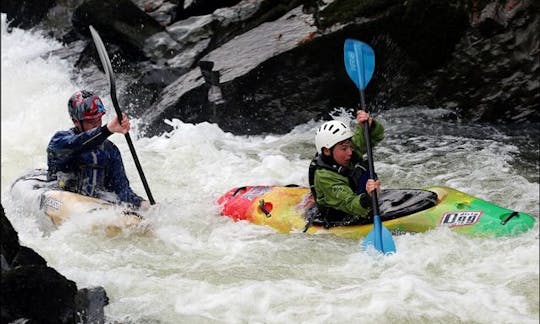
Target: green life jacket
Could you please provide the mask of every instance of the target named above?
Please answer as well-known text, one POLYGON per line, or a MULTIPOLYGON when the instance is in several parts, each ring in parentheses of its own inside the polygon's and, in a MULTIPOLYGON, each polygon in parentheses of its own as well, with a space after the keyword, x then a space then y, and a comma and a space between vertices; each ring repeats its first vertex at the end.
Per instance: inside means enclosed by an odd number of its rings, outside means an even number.
MULTIPOLYGON (((323 226, 327 228, 335 226, 339 226, 359 224, 369 223, 370 220, 346 213, 340 210, 326 206, 322 206, 317 203, 317 196, 314 183, 316 170, 325 169, 339 174, 347 178, 351 188, 355 193, 360 194, 365 191, 365 182, 369 173, 367 163, 354 152, 351 161, 351 167, 344 167, 337 164, 333 159, 317 154, 311 162, 309 168, 309 183, 311 192, 317 205, 317 211, 312 211, 308 212, 309 217, 308 222, 311 224, 323 226)), ((370 202, 363 202, 368 204, 370 202)))

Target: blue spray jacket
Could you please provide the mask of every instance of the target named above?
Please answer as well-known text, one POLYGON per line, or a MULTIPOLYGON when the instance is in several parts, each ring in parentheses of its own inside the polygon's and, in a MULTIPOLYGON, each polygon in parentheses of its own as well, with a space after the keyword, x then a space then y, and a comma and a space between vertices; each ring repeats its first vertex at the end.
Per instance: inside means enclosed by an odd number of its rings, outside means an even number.
POLYGON ((143 199, 131 190, 124 168, 120 152, 116 146, 106 138, 112 134, 105 125, 81 133, 76 127, 66 131, 59 131, 52 137, 47 148, 48 168, 48 180, 57 180, 60 187, 64 189, 85 195, 115 202, 123 201, 139 208, 143 199))

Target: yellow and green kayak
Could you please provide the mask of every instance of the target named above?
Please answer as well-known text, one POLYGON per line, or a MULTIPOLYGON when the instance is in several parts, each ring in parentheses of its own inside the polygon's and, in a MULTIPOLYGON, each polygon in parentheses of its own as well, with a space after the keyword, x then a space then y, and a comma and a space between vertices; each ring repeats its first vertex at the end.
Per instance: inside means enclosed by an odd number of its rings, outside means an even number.
MULTIPOLYGON (((435 186, 422 189, 397 189, 383 190, 379 198, 381 218, 385 227, 395 234, 426 232, 441 226, 446 226, 457 232, 475 236, 507 236, 519 234, 528 231, 534 226, 536 219, 531 215, 501 207, 489 202, 454 189, 442 186, 435 186)), ((257 224, 269 226, 282 233, 303 232, 310 234, 329 233, 348 238, 358 238, 366 236, 373 227, 372 223, 329 224, 317 219, 317 210, 309 188, 293 186, 248 186, 231 189, 218 199, 222 215, 230 217, 235 220, 244 220, 257 224)))

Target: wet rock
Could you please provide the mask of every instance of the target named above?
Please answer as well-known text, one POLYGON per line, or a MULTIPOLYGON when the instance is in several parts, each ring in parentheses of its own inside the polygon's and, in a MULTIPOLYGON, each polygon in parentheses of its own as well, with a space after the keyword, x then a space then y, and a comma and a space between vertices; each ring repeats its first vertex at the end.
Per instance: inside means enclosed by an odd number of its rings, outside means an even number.
POLYGON ((98 324, 104 323, 105 316, 104 313, 104 306, 109 304, 109 300, 107 295, 105 291, 102 287, 94 287, 92 288, 87 288, 79 289, 76 296, 75 300, 78 317, 78 320, 83 323, 87 323, 98 324))
POLYGON ((432 106, 436 105, 456 110, 464 118, 486 122, 502 123, 513 122, 530 122, 534 123, 539 121, 540 101, 540 62, 538 58, 540 51, 540 37, 537 31, 540 30, 540 15, 539 6, 529 1, 521 1, 519 6, 509 15, 502 6, 492 2, 487 14, 484 10, 477 24, 477 28, 469 29, 460 41, 444 69, 439 69, 424 76, 425 81, 411 83, 411 86, 427 90, 423 94, 417 91, 408 98, 409 103, 414 102, 432 106), (490 24, 489 30, 484 24, 490 24), (499 10, 496 14, 493 10, 499 10), (496 26, 490 25, 496 22, 496 26))
POLYGON ((67 279, 52 268, 46 266, 36 265, 25 266, 17 267, 2 273, 1 289, 2 293, 0 296, 2 308, 6 315, 2 311, 2 319, 8 322, 21 318, 27 318, 32 319, 41 323, 71 323, 75 322, 75 297, 77 289, 75 283, 67 279))
POLYGON ((160 25, 165 26, 169 25, 171 23, 176 20, 177 5, 169 2, 164 3, 154 10, 148 10, 149 15, 155 19, 160 25))
POLYGON ((38 265, 46 266, 47 264, 46 260, 37 253, 32 249, 24 246, 20 246, 18 252, 16 256, 11 263, 11 267, 25 266, 38 265))
POLYGON ((220 8, 233 6, 240 2, 240 0, 187 0, 181 1, 182 5, 178 6, 178 10, 177 14, 180 19, 184 19, 193 16, 197 16, 206 15, 211 13, 220 8))
POLYGON ((8 21, 11 21, 11 27, 18 27, 24 29, 28 29, 40 23, 47 14, 48 10, 54 6, 56 2, 55 0, 3 0, 1 4, 1 12, 7 14, 8 21))
POLYGON ((274 69, 270 59, 295 48, 309 37, 313 37, 316 29, 312 24, 311 16, 303 14, 299 7, 279 20, 263 24, 227 43, 200 59, 201 62, 211 62, 213 73, 215 80, 207 83, 198 67, 168 86, 160 96, 156 105, 144 115, 143 119, 151 125, 150 132, 163 129, 162 121, 164 116, 180 116, 186 122, 201 122, 213 116, 225 130, 235 130, 242 128, 248 133, 276 130, 276 124, 291 126, 290 120, 294 123, 299 119, 287 119, 284 115, 294 114, 294 106, 287 106, 287 102, 301 104, 303 109, 298 109, 298 114, 304 114, 308 108, 300 97, 295 98, 297 93, 295 87, 300 85, 290 83, 287 90, 274 79, 273 72, 284 73, 286 79, 292 79, 297 68, 293 62, 283 62, 287 68, 277 62, 278 67, 274 69), (216 113, 214 102, 208 99, 208 92, 212 86, 216 87, 213 92, 221 92, 221 105, 216 113), (248 124, 246 128, 246 119, 250 119, 248 124), (275 92, 280 92, 278 99, 275 92), (236 118, 228 118, 231 114, 236 118))
POLYGON ((88 45, 75 63, 87 79, 93 80, 91 67, 100 64, 86 29, 91 22, 104 38, 115 72, 122 73, 128 85, 120 91, 120 104, 144 119, 148 135, 159 134, 170 129, 163 120, 176 118, 195 123, 205 121, 217 122, 222 129, 240 134, 283 133, 306 121, 326 117, 328 112, 337 107, 355 108, 358 103, 358 91, 345 74, 342 55, 343 40, 354 37, 372 45, 376 54, 376 71, 366 90, 368 109, 390 109, 397 106, 416 105, 453 110, 462 118, 499 123, 539 121, 539 35, 540 16, 538 3, 532 0, 480 1, 412 0, 408 1, 306 0, 179 1, 151 0, 87 1, 80 4, 75 0, 69 5, 78 4, 73 20, 74 30, 61 37, 69 43, 82 39, 88 45), (205 62, 212 63, 212 68, 203 67, 205 62), (176 16, 170 13, 176 5, 176 16))
POLYGON ((0 218, 1 230, 0 244, 1 243, 0 311, 2 323, 105 323, 104 308, 109 302, 103 287, 85 288, 78 291, 76 284, 59 273, 54 269, 48 266, 44 258, 30 248, 20 245, 17 233, 6 216, 2 205, 0 218))
POLYGON ((5 215, 5 211, 2 205, 1 211, 0 222, 1 227, 0 230, 0 240, 1 254, 8 266, 12 263, 17 254, 19 250, 20 246, 17 233, 10 222, 5 215))
POLYGON ((129 0, 89 0, 77 7, 73 16, 73 25, 76 31, 85 36, 89 37, 89 31, 88 26, 91 25, 99 32, 104 42, 113 40, 112 42, 125 48, 126 52, 133 52, 155 62, 160 62, 171 56, 177 54, 177 43, 166 33, 164 28, 155 20, 129 0))

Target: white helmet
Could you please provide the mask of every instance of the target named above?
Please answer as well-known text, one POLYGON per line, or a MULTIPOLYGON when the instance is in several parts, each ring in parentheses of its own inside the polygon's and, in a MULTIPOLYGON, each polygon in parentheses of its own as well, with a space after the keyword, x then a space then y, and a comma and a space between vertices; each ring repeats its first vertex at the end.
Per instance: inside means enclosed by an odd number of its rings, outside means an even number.
POLYGON ((337 120, 332 120, 325 123, 318 128, 315 138, 316 151, 320 153, 323 147, 330 148, 336 144, 344 140, 351 138, 353 134, 349 127, 342 122, 337 120))

